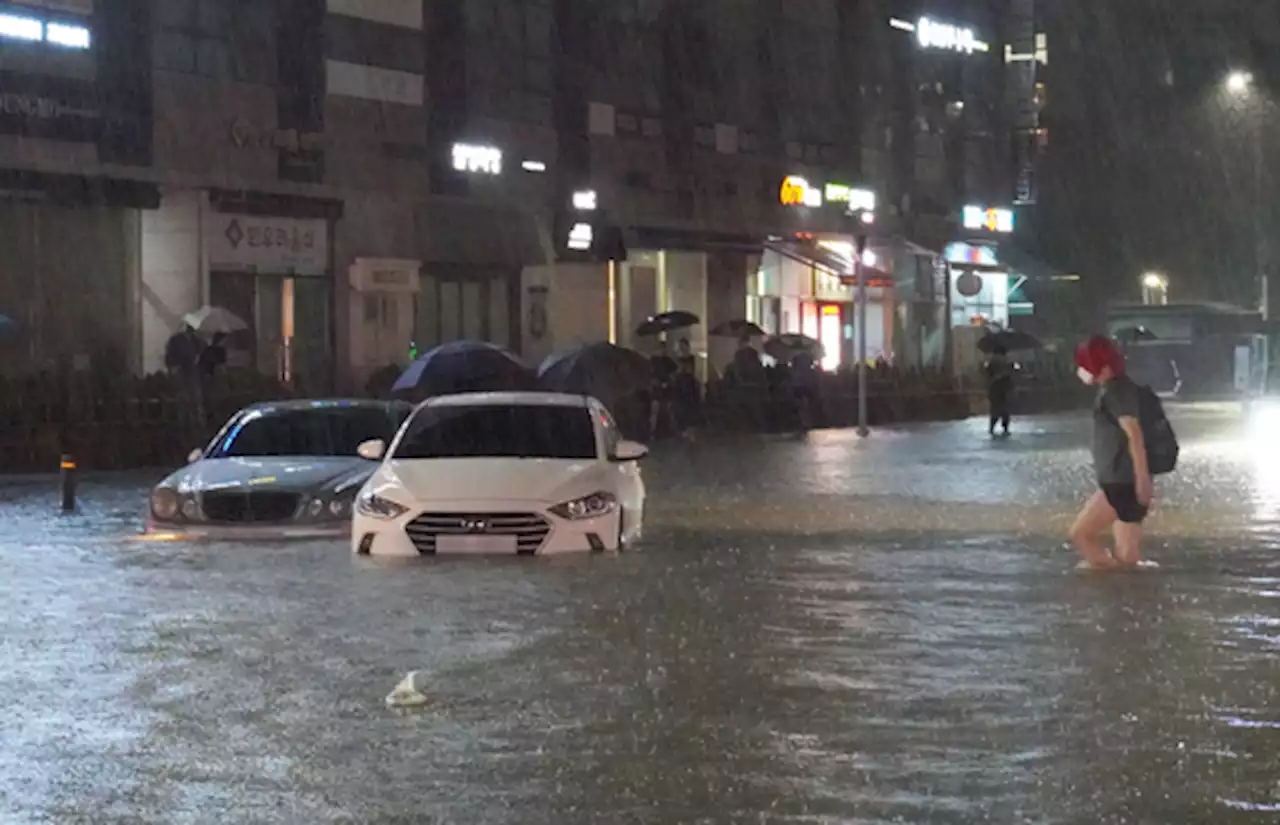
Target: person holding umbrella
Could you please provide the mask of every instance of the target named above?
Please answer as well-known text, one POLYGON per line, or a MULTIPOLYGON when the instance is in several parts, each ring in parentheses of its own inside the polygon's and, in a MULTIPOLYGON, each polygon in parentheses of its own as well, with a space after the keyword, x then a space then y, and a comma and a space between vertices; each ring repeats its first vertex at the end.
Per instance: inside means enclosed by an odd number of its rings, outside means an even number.
POLYGON ((1009 436, 1011 420, 1011 400, 1014 389, 1014 369, 1008 357, 1007 350, 1002 346, 996 346, 983 368, 988 382, 989 420, 989 434, 994 438, 997 424, 1001 424, 1003 437, 1009 436))

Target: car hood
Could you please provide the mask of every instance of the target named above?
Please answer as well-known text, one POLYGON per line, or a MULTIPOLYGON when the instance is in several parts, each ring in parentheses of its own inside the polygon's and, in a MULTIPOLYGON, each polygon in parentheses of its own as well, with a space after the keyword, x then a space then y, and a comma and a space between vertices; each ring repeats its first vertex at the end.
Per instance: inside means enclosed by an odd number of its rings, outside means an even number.
POLYGON ((393 461, 385 465, 373 479, 375 489, 399 488, 415 501, 457 501, 476 500, 561 502, 602 490, 607 474, 601 462, 587 460, 505 459, 440 459, 393 461))
POLYGON ((346 489, 363 483, 376 468, 376 464, 357 457, 254 457, 241 458, 203 459, 172 474, 163 484, 185 492, 205 492, 231 490, 264 489, 305 493, 320 490, 346 489))

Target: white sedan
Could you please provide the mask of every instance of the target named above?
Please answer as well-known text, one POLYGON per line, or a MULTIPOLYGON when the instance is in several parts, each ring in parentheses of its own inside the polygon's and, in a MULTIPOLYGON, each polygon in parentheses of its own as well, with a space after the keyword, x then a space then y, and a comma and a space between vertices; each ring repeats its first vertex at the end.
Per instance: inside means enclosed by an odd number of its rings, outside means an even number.
POLYGON ((403 425, 390 447, 378 439, 360 446, 362 456, 383 461, 358 494, 353 518, 352 547, 355 554, 396 557, 445 554, 553 554, 624 549, 641 537, 645 490, 638 463, 648 454, 645 446, 622 439, 610 413, 594 398, 556 393, 518 392, 461 394, 434 398, 421 405, 403 425))

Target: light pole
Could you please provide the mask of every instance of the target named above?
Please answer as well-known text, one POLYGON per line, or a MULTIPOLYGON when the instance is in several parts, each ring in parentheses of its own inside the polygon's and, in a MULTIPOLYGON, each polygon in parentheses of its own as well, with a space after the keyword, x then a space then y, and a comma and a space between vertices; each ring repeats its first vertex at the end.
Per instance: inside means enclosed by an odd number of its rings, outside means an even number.
POLYGON ((1255 273, 1258 280, 1259 306, 1264 321, 1268 319, 1269 289, 1266 258, 1267 254, 1265 232, 1263 227, 1264 181, 1265 163, 1263 141, 1262 100, 1254 92, 1254 76, 1248 71, 1233 71, 1227 75, 1224 84, 1227 93, 1247 107, 1253 167, 1253 222, 1255 273))

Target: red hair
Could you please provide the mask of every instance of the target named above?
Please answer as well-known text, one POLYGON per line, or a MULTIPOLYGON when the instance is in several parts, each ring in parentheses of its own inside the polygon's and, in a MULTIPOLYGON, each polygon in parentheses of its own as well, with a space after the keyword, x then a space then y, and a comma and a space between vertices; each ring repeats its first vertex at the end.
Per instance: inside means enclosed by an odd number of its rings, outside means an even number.
POLYGON ((1124 374, 1124 357, 1112 340, 1102 336, 1094 336, 1078 346, 1075 353, 1075 364, 1097 378, 1104 369, 1109 367, 1114 375, 1119 376, 1124 374))

